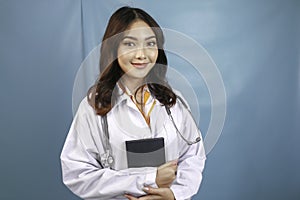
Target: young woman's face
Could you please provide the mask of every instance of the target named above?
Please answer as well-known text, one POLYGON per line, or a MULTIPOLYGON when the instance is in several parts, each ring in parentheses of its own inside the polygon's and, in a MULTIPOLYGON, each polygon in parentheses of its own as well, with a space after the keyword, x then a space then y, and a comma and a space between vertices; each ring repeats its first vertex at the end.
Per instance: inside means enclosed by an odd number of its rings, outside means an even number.
POLYGON ((156 38, 155 34, 149 26, 145 22, 138 20, 131 25, 127 30, 124 35, 119 45, 118 50, 118 62, 121 68, 125 73, 125 77, 128 79, 143 79, 149 72, 153 67, 157 59, 158 54, 158 50, 156 38))

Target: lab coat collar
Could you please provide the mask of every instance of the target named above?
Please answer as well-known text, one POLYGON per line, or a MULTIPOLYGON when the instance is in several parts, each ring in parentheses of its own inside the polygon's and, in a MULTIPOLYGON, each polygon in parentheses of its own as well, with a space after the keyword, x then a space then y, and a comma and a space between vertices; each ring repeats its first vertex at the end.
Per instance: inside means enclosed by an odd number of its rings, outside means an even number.
POLYGON ((118 82, 115 87, 116 93, 115 93, 117 97, 116 96, 115 106, 116 106, 123 102, 128 100, 129 99, 130 101, 130 98, 122 89, 119 85, 118 82))
MULTIPOLYGON (((124 87, 124 89, 122 89, 121 85, 120 87, 120 83, 117 83, 115 88, 117 97, 115 102, 114 107, 115 107, 121 104, 122 103, 126 103, 128 106, 137 110, 137 108, 133 101, 131 99, 130 95, 132 95, 128 88, 124 87), (127 91, 124 91, 125 90, 127 91)), ((151 95, 150 94, 150 96, 146 104, 153 103, 151 102, 156 101, 156 99, 151 95)), ((146 90, 151 94, 150 91, 146 84, 146 87, 145 85, 144 90, 146 90)))

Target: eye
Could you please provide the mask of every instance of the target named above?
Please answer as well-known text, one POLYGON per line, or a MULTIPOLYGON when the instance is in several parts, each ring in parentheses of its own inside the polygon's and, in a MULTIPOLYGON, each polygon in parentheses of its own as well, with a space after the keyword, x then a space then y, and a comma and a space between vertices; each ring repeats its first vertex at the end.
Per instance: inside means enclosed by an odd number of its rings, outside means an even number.
POLYGON ((130 47, 132 47, 136 45, 132 42, 126 41, 127 42, 123 42, 123 45, 130 47))
POLYGON ((155 41, 151 41, 147 43, 147 46, 153 47, 156 46, 156 42, 155 41))

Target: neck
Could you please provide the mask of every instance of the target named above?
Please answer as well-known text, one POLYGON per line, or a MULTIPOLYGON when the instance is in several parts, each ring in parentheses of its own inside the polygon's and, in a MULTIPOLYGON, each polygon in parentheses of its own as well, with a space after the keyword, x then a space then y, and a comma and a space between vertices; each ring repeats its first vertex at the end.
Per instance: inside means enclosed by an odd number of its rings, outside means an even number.
POLYGON ((129 77, 131 78, 125 77, 124 76, 121 80, 121 83, 128 88, 132 95, 133 94, 134 94, 138 88, 144 84, 143 82, 145 81, 143 79, 135 78, 129 77))

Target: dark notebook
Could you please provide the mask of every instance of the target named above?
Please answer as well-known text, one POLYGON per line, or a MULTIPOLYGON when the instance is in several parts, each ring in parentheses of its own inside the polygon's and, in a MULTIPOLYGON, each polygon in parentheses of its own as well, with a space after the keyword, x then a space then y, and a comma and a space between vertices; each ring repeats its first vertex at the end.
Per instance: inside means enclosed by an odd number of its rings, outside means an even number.
POLYGON ((128 168, 141 167, 157 167, 165 163, 165 153, 164 142, 164 138, 159 138, 143 139, 139 140, 125 141, 126 145, 127 156, 128 168))

